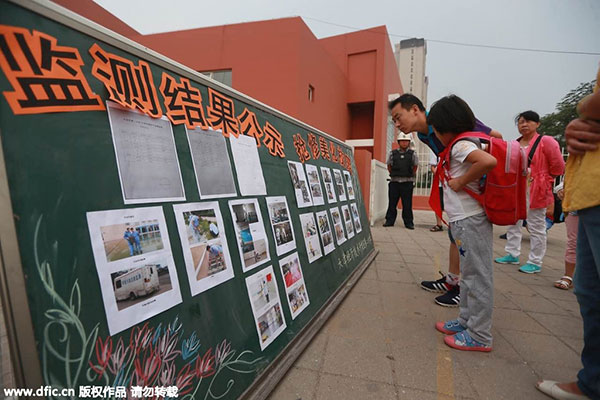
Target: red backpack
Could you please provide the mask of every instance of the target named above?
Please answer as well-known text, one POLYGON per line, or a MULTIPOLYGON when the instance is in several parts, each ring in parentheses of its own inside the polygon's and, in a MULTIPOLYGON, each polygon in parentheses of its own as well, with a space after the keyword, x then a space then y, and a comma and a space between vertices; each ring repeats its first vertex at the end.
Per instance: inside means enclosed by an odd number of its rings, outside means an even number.
MULTIPOLYGON (((524 151, 516 140, 508 141, 492 137, 480 132, 465 132, 457 136, 440 155, 440 160, 434 177, 433 188, 437 187, 439 182, 452 178, 448 175, 450 163, 450 152, 454 144, 460 139, 479 139, 489 144, 487 152, 496 158, 497 162, 496 167, 487 173, 480 194, 474 192, 466 187, 462 189, 480 203, 484 209, 489 220, 495 225, 514 225, 518 220, 527 218, 527 209, 526 198, 528 161, 524 151)), ((442 213, 438 190, 432 190, 429 201, 430 206, 440 218, 442 213)))

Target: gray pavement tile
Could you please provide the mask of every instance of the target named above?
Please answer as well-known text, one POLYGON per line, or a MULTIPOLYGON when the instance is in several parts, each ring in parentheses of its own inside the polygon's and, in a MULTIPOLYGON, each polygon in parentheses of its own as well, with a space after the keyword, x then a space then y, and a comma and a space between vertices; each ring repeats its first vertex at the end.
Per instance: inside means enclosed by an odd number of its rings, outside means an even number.
POLYGON ((463 397, 472 398, 477 396, 468 378, 460 366, 452 362, 451 350, 442 341, 443 334, 438 333, 437 341, 430 341, 430 346, 424 347, 418 344, 414 346, 406 346, 402 343, 392 343, 392 350, 394 357, 394 371, 396 384, 403 388, 436 390, 438 394, 445 395, 451 397, 458 393, 463 397))
POLYGON ((566 315, 560 315, 560 316, 549 314, 530 312, 528 314, 549 331, 555 335, 579 339, 583 340, 583 323, 581 318, 574 317, 566 315))
MULTIPOLYGON (((427 347, 423 347, 419 341, 411 346, 407 346, 407 336, 403 342, 396 342, 391 345, 394 361, 394 379, 397 385, 418 389, 424 389, 437 390, 437 350, 441 340, 441 334, 437 342, 428 340, 427 347)), ((411 343, 415 341, 416 337, 410 339, 411 343)))
POLYGON ((417 256, 421 256, 426 255, 424 251, 420 246, 412 244, 398 244, 399 252, 402 256, 409 255, 417 256))
POLYGON ((296 367, 318 371, 322 368, 325 350, 329 336, 323 332, 316 335, 311 342, 303 352, 294 365, 296 367))
POLYGON ((560 382, 571 382, 576 380, 577 373, 581 367, 575 368, 566 368, 559 366, 549 364, 541 363, 532 363, 528 365, 533 369, 535 374, 538 378, 538 380, 544 379, 548 379, 553 380, 560 382))
MULTIPOLYGON (((544 325, 526 313, 519 310, 501 309, 494 309, 493 314, 493 327, 500 330, 507 328, 512 330, 545 334, 550 334, 550 331, 544 327, 544 325)), ((544 315, 543 313, 538 315, 544 315)), ((555 318, 557 316, 551 316, 555 318)))
POLYGON ((564 343, 554 336, 503 329, 502 335, 517 351, 527 363, 543 363, 561 366, 568 368, 578 368, 580 365, 580 357, 573 349, 565 345, 564 343))
POLYGON ((415 282, 413 276, 409 270, 405 269, 402 270, 398 269, 397 271, 383 270, 378 271, 378 274, 380 281, 387 282, 396 282, 413 283, 415 282))
POLYGON ((494 281, 494 285, 497 290, 507 295, 511 294, 527 296, 532 296, 536 294, 531 288, 515 279, 510 280, 506 279, 502 279, 497 281, 499 282, 494 281))
POLYGON ((555 276, 552 281, 545 285, 531 285, 531 289, 542 296, 551 300, 561 300, 568 301, 577 302, 576 297, 572 289, 570 290, 565 290, 556 288, 553 284, 555 280, 559 280, 560 276, 555 276))
POLYGON ((371 279, 376 280, 378 279, 377 274, 377 270, 372 263, 366 270, 361 277, 361 279, 371 279))
POLYGON ((292 367, 278 385, 273 392, 269 395, 268 400, 309 400, 314 399, 315 389, 318 379, 318 372, 300 368, 292 367))
POLYGON ((332 322, 328 325, 327 332, 330 336, 345 337, 343 338, 361 339, 367 341, 376 341, 382 343, 384 342, 384 317, 382 311, 369 312, 346 307, 336 312, 332 318, 332 322))
POLYGON ((508 297, 497 289, 495 289, 494 292, 494 310, 499 309, 503 309, 520 310, 520 307, 516 304, 508 297))
POLYGON ((530 296, 508 293, 507 296, 516 304, 523 310, 543 313, 564 315, 568 315, 570 313, 558 306, 553 302, 541 296, 534 292, 534 294, 530 296))
POLYGON ((378 294, 380 290, 379 285, 379 281, 371 279, 360 279, 352 290, 352 292, 368 294, 378 294))
POLYGON ((477 394, 476 399, 505 400, 525 399, 530 400, 545 400, 549 399, 535 388, 535 384, 538 378, 529 366, 521 362, 513 361, 497 357, 493 357, 493 352, 489 354, 492 357, 487 357, 481 353, 469 352, 461 352, 458 362, 464 367, 464 371, 469 377, 477 394))
POLYGON ((366 379, 374 381, 392 384, 391 357, 386 345, 380 342, 374 340, 354 339, 345 338, 334 336, 330 336, 325 353, 325 359, 322 371, 334 374, 340 374, 348 377, 366 379))
POLYGON ((545 266, 544 266, 541 273, 535 274, 528 274, 520 273, 519 275, 515 275, 514 278, 520 282, 528 286, 539 286, 548 287, 553 281, 555 276, 554 272, 549 272, 545 266))
POLYGON ((583 350, 584 344, 583 338, 579 338, 567 337, 558 336, 559 341, 560 340, 564 343, 569 347, 574 350, 577 354, 581 354, 582 350, 583 350))
POLYGON ((381 253, 377 255, 376 260, 377 261, 383 261, 394 262, 403 261, 402 258, 401 253, 381 253))
POLYGON ((316 395, 315 400, 346 400, 350 399, 379 400, 396 400, 396 390, 393 385, 361 379, 351 378, 343 376, 323 373, 316 389, 316 395))
POLYGON ((575 302, 556 299, 553 299, 552 302, 554 303, 563 310, 569 315, 581 318, 580 310, 579 307, 579 303, 575 302))
POLYGON ((424 264, 426 265, 432 263, 432 259, 430 257, 422 255, 401 254, 404 260, 407 264, 424 264))
POLYGON ((523 359, 511 343, 507 341, 503 334, 503 328, 498 329, 497 327, 493 326, 492 329, 493 343, 493 347, 492 356, 512 361, 520 362, 524 360, 523 359))
POLYGON ((374 264, 376 269, 381 270, 391 270, 395 271, 403 269, 407 269, 407 267, 403 260, 402 260, 400 256, 399 260, 395 261, 383 261, 375 262, 374 264))
POLYGON ((385 243, 383 244, 374 246, 376 250, 377 250, 382 254, 399 254, 399 251, 397 247, 394 243, 385 243))
POLYGON ((386 319, 386 325, 385 334, 389 344, 393 346, 392 349, 396 352, 395 356, 399 356, 406 347, 409 352, 421 352, 422 357, 435 357, 437 347, 443 335, 435 329, 434 325, 436 321, 427 316, 418 316, 413 314, 404 318, 390 318, 386 319))
POLYGON ((449 397, 443 398, 438 396, 437 392, 432 392, 414 389, 409 388, 405 387, 398 387, 398 399, 401 400, 446 400, 451 398, 449 397))
POLYGON ((365 311, 369 313, 381 313, 381 301, 379 295, 370 294, 358 292, 351 292, 351 295, 348 295, 344 300, 341 305, 336 311, 333 316, 333 317, 347 309, 355 311, 365 311))

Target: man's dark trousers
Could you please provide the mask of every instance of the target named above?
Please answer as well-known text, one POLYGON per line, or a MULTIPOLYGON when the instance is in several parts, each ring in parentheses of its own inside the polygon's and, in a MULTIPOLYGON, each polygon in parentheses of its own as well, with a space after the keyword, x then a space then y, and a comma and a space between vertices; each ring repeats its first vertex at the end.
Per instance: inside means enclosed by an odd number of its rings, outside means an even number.
POLYGON ((397 215, 397 205, 400 198, 402 202, 402 216, 405 226, 414 226, 413 219, 412 202, 414 182, 389 182, 388 187, 388 208, 385 219, 386 219, 386 224, 390 225, 394 225, 397 215))

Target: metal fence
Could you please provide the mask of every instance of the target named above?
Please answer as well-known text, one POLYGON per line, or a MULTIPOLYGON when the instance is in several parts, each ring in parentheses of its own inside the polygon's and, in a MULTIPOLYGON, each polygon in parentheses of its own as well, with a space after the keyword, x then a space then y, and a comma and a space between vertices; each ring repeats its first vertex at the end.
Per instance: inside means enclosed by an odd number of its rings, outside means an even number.
MULTIPOLYGON (((423 146, 417 152, 419 160, 419 166, 418 166, 414 192, 413 192, 415 196, 429 196, 433 179, 433 175, 431 171, 430 164, 431 150, 423 146)), ((568 154, 565 147, 560 149, 564 160, 566 161, 568 154)))

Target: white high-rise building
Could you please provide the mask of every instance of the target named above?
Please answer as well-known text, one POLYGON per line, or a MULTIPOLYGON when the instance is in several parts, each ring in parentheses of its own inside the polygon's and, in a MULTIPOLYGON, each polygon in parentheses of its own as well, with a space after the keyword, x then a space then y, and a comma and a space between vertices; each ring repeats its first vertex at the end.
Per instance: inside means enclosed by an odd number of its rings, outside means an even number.
MULTIPOLYGON (((428 77, 425 75, 427 47, 426 42, 423 38, 413 38, 400 41, 395 46, 395 58, 399 69, 399 73, 404 93, 410 93, 415 95, 422 101, 423 105, 427 108, 428 77)), ((414 135, 415 149, 419 155, 426 154, 425 150, 426 146, 421 143, 414 135)))
POLYGON ((410 38, 412 39, 403 40, 399 43, 395 45, 395 56, 398 67, 402 85, 405 93, 411 93, 418 97, 427 108, 427 100, 428 78, 425 74, 426 66, 426 60, 427 48, 425 40, 421 38, 410 38))

